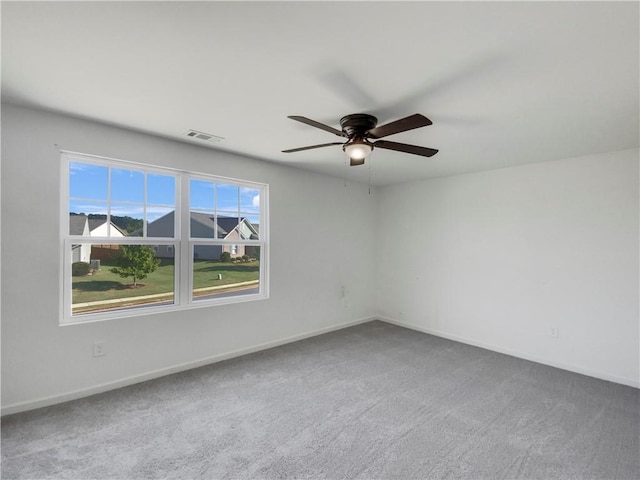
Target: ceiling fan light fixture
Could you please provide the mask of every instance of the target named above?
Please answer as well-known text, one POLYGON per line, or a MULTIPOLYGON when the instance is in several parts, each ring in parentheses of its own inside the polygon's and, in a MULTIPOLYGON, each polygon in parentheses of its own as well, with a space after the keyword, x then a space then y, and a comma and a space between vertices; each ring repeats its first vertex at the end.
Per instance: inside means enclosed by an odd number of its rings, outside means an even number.
POLYGON ((343 147, 344 152, 350 159, 357 160, 363 160, 367 158, 371 153, 373 149, 373 145, 363 140, 359 139, 353 139, 355 140, 346 143, 343 147))
POLYGON ((289 116, 288 118, 328 132, 347 139, 346 143, 340 142, 334 142, 290 149, 281 151, 285 154, 336 145, 341 145, 344 152, 350 160, 348 165, 355 166, 365 164, 365 159, 369 157, 374 147, 426 157, 430 157, 438 153, 437 149, 423 147, 379 139, 395 134, 427 126, 433 124, 428 118, 420 114, 416 114, 390 122, 381 126, 377 126, 377 118, 370 114, 349 114, 340 119, 341 131, 322 123, 300 116, 289 116), (368 139, 376 139, 372 144, 368 139))

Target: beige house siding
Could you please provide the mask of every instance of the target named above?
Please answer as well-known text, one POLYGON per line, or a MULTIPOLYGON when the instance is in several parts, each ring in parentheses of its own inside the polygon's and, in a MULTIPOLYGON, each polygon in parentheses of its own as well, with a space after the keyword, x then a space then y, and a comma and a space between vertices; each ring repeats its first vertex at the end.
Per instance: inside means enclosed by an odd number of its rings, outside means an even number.
MULTIPOLYGON (((245 254, 245 245, 235 245, 236 250, 234 254, 233 245, 225 245, 221 248, 223 252, 229 252, 232 258, 241 257, 245 254)), ((235 229, 226 236, 225 239, 230 241, 239 240, 240 236, 238 231, 239 230, 235 229)))

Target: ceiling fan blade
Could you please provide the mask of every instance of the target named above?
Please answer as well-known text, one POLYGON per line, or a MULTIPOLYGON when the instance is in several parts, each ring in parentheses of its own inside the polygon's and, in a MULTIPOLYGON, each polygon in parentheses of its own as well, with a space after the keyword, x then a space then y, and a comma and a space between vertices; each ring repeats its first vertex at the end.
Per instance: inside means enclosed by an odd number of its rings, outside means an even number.
POLYGON ((439 151, 435 149, 400 143, 381 140, 374 143, 373 144, 375 148, 381 148, 428 157, 435 155, 439 151))
POLYGON ((339 136, 346 137, 346 134, 342 131, 321 123, 302 116, 288 116, 288 118, 295 120, 300 122, 335 134, 339 136))
MULTIPOLYGON (((392 102, 381 105, 375 105, 369 109, 371 113, 379 118, 392 118, 409 110, 413 110, 417 104, 428 102, 429 99, 444 96, 458 96, 467 93, 475 88, 490 88, 493 79, 498 77, 511 62, 509 57, 502 55, 493 55, 484 57, 475 57, 473 63, 463 62, 459 68, 446 69, 441 71, 434 71, 430 78, 425 78, 421 87, 392 102)), ((436 117, 436 121, 439 125, 442 121, 436 117)))
POLYGON ((350 166, 357 166, 362 165, 365 163, 365 159, 358 159, 350 158, 350 166))
POLYGON ((358 110, 369 110, 378 104, 372 96, 367 92, 363 88, 355 79, 356 77, 351 75, 344 70, 336 68, 329 71, 319 72, 318 76, 321 82, 332 92, 341 98, 341 100, 354 107, 358 110))
POLYGON ((340 142, 331 142, 333 143, 320 144, 316 145, 297 148, 285 150, 281 151, 284 153, 289 153, 307 150, 325 147, 335 145, 341 145, 344 143, 340 142))
POLYGON ((374 139, 381 138, 394 134, 422 127, 433 124, 428 118, 420 114, 415 114, 410 116, 376 127, 367 132, 367 136, 374 139))

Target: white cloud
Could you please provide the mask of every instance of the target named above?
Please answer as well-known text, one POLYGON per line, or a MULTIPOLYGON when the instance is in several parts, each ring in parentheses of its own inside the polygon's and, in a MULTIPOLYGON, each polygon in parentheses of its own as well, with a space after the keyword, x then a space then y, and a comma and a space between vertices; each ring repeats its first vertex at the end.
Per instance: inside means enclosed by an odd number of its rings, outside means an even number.
POLYGON ((106 205, 88 204, 77 203, 73 202, 70 206, 70 211, 74 213, 97 214, 106 214, 106 205))
POLYGON ((69 167, 69 171, 70 175, 75 175, 79 173, 85 172, 91 168, 91 166, 86 164, 75 162, 70 162, 69 167))
POLYGON ((253 196, 252 202, 252 206, 255 207, 259 207, 260 205, 260 194, 253 196))
POLYGON ((142 206, 127 206, 113 205, 111 209, 111 215, 120 216, 129 216, 135 218, 142 218, 143 210, 142 206))

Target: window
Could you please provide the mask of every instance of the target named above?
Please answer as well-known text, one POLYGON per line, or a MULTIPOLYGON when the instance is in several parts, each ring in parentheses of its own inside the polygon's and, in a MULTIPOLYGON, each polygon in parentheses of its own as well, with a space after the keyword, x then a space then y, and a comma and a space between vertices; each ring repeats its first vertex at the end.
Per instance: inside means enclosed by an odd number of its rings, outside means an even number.
POLYGON ((267 185, 67 152, 62 152, 62 201, 62 323, 74 323, 172 310, 268 298, 267 271, 268 256, 267 185))

